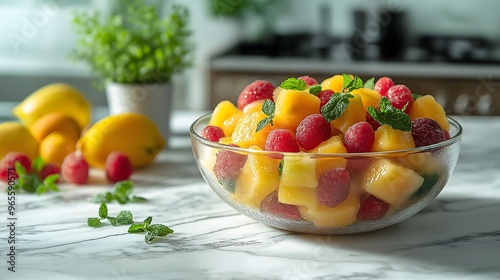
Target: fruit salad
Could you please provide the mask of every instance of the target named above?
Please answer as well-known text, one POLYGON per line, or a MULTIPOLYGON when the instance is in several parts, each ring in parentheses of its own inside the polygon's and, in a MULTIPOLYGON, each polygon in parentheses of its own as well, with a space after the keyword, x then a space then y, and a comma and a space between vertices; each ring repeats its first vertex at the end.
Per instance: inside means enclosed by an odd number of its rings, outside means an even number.
POLYGON ((326 79, 320 83, 308 76, 287 79, 278 86, 264 80, 257 80, 245 87, 235 104, 228 100, 221 101, 215 108, 207 124, 200 133, 206 140, 242 149, 210 149, 201 159, 217 183, 232 201, 266 215, 290 221, 305 221, 319 228, 344 227, 358 223, 375 221, 389 217, 418 202, 421 197, 430 196, 435 197, 440 190, 432 190, 434 186, 446 181, 451 171, 440 153, 440 143, 450 138, 450 123, 443 107, 430 95, 420 95, 412 92, 407 86, 395 83, 389 76, 365 81, 355 75, 339 74, 326 79))

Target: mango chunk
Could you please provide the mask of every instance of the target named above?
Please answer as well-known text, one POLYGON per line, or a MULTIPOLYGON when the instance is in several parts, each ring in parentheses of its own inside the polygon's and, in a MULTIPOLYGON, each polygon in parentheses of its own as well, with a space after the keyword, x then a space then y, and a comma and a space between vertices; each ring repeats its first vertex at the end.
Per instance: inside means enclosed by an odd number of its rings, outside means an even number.
POLYGON ((343 133, 345 133, 348 128, 355 123, 366 120, 366 115, 362 100, 360 95, 353 95, 354 97, 349 99, 350 102, 343 114, 336 119, 331 121, 332 125, 343 133))
POLYGON ((357 213, 360 207, 360 200, 357 194, 352 191, 345 200, 335 207, 329 207, 318 204, 314 207, 299 206, 299 211, 304 219, 312 222, 315 226, 319 228, 336 227, 342 227, 347 226, 354 223, 356 220, 357 213))
POLYGON ((241 117, 243 113, 243 112, 238 110, 238 111, 229 117, 225 119, 220 127, 223 131, 225 136, 230 136, 233 132, 236 125, 241 117))
POLYGON ((353 92, 350 93, 354 95, 358 95, 361 97, 362 101, 365 111, 366 111, 369 106, 378 107, 380 103, 380 101, 382 97, 380 93, 378 91, 367 88, 362 88, 351 91, 353 92))
MULTIPOLYGON (((228 118, 234 114, 239 111, 237 108, 231 101, 227 100, 222 100, 224 101, 219 102, 214 109, 214 110, 208 124, 209 125, 217 126, 222 128, 223 124, 224 121, 228 118)), ((224 135, 228 136, 231 134, 226 134, 224 135)))
POLYGON ((287 204, 302 206, 312 207, 316 207, 317 203, 317 197, 316 188, 302 187, 298 187, 288 186, 280 183, 278 190, 278 198, 279 202, 287 204))
POLYGON ((308 115, 320 113, 320 99, 316 96, 311 94, 306 91, 284 90, 278 95, 275 105, 275 114, 274 121, 277 125, 290 130, 294 133, 299 123, 308 115))
MULTIPOLYGON (((345 147, 341 136, 333 136, 319 145, 311 152, 323 153, 327 154, 348 153, 345 147)), ((324 158, 318 157, 316 161, 317 161, 316 170, 318 176, 331 169, 338 168, 346 168, 347 159, 341 157, 335 158, 332 156, 328 156, 330 157, 324 158)))
POLYGON ((414 148, 415 145, 411 131, 403 131, 395 129, 388 125, 381 125, 375 132, 375 140, 373 145, 372 150, 376 152, 396 150, 400 150, 414 148))
POLYGON ((251 112, 249 113, 243 113, 239 119, 236 125, 232 134, 232 139, 235 144, 243 148, 247 148, 254 145, 264 149, 265 144, 267 136, 271 130, 275 128, 270 125, 268 125, 263 129, 256 132, 257 124, 263 119, 268 116, 261 112, 251 112))
POLYGON ((343 86, 343 76, 341 75, 335 75, 331 77, 326 79, 321 83, 322 89, 322 90, 326 90, 329 89, 337 93, 341 92, 341 90, 343 86))
POLYGON ((439 123, 444 130, 449 131, 450 127, 449 122, 446 116, 446 113, 444 109, 435 99, 432 95, 425 95, 416 99, 413 104, 409 113, 410 118, 413 120, 420 117, 430 118, 434 120, 439 123))

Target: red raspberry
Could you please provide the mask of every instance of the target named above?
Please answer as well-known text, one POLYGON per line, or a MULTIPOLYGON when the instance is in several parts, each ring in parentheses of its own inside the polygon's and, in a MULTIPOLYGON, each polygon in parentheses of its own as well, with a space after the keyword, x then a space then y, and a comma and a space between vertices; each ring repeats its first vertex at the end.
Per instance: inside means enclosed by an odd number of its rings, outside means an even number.
POLYGON ((269 82, 264 80, 257 80, 246 86, 240 94, 237 101, 237 105, 238 109, 242 110, 246 105, 251 103, 256 100, 267 99, 273 100, 273 92, 275 87, 269 82))
POLYGON ((318 82, 313 78, 309 76, 301 76, 297 78, 306 82, 307 87, 318 84, 318 82))
MULTIPOLYGON (((366 115, 366 122, 368 122, 372 127, 375 132, 381 125, 380 123, 373 119, 373 118, 369 113, 367 110, 366 115)), ((378 111, 380 111, 379 107, 374 108, 378 111)))
POLYGON ((115 151, 111 153, 106 157, 105 166, 106 176, 109 181, 114 183, 125 180, 129 179, 133 171, 132 163, 131 164, 127 154, 120 152, 115 151))
POLYGON ((286 204, 279 202, 276 190, 269 195, 261 202, 260 211, 264 213, 269 213, 284 219, 293 220, 301 220, 301 215, 296 205, 286 204))
POLYGON ((342 168, 335 168, 327 171, 320 176, 318 182, 317 192, 318 202, 322 204, 329 207, 335 207, 347 198, 349 193, 350 185, 350 176, 346 169, 342 168))
POLYGON ((349 127, 346 131, 344 137, 343 142, 346 149, 349 153, 370 152, 372 148, 373 144, 375 140, 375 134, 373 128, 368 122, 364 121, 362 122, 358 122, 349 127))
POLYGON ((300 150, 299 146, 296 140, 290 131, 286 129, 273 129, 268 135, 266 139, 265 148, 266 151, 285 152, 299 152, 300 150))
POLYGON ((450 133, 448 131, 444 130, 445 140, 451 139, 450 138, 450 133))
POLYGON ((330 123, 326 121, 324 117, 320 114, 313 114, 309 115, 301 121, 297 127, 296 132, 296 139, 298 144, 306 150, 310 150, 314 148, 324 141, 330 138, 331 130, 330 123))
POLYGON ((383 217, 388 211, 389 205, 385 202, 372 195, 369 195, 362 204, 357 214, 357 220, 368 221, 377 220, 383 217))
POLYGON ((375 82, 374 90, 378 91, 382 96, 386 96, 387 95, 387 91, 393 86, 394 86, 394 83, 392 79, 388 77, 382 77, 378 79, 376 83, 375 82))
POLYGON ((320 99, 320 109, 328 102, 332 94, 333 96, 334 92, 333 90, 327 89, 328 90, 324 90, 319 93, 318 96, 320 99))
POLYGON ((0 162, 0 180, 9 181, 9 177, 16 179, 19 177, 15 170, 15 162, 19 161, 24 168, 25 168, 28 173, 31 171, 31 162, 28 157, 24 153, 18 152, 9 152, 4 156, 0 162), (9 170, 14 170, 13 175, 11 171, 9 175, 9 170))
POLYGON ((430 145, 444 141, 446 137, 445 131, 441 127, 435 120, 428 118, 416 118, 412 123, 412 134, 416 147, 418 147, 430 145))
POLYGON ((395 85, 390 88, 387 92, 387 97, 391 102, 392 106, 396 108, 401 110, 406 104, 408 104, 405 110, 407 114, 410 110, 413 104, 413 98, 410 89, 404 85, 395 85))
POLYGON ((69 183, 78 184, 83 184, 87 181, 89 174, 89 166, 81 153, 77 151, 69 154, 66 156, 62 164, 61 169, 62 176, 65 181, 69 183))
POLYGON ((216 161, 213 170, 220 184, 221 184, 229 191, 234 192, 234 183, 238 177, 246 161, 247 157, 246 155, 239 154, 235 152, 227 150, 220 150, 216 155, 216 161))
POLYGON ((60 174, 61 170, 61 169, 58 164, 52 163, 48 163, 43 166, 38 175, 39 178, 43 180, 48 176, 51 175, 56 174, 60 174))
POLYGON ((202 130, 201 135, 202 137, 210 141, 214 142, 218 142, 220 138, 224 137, 225 136, 223 131, 220 127, 209 125, 208 125, 202 130))

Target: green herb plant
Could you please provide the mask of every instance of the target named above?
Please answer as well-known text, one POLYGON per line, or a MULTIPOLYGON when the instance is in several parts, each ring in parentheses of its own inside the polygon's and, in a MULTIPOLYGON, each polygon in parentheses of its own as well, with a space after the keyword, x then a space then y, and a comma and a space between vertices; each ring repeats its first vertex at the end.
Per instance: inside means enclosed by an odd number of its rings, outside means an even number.
POLYGON ((147 199, 133 194, 133 182, 129 180, 126 180, 115 183, 112 193, 107 191, 99 193, 92 197, 91 201, 95 203, 108 203, 116 201, 120 204, 125 204, 129 202, 142 202, 147 201, 147 199))
POLYGON ((19 176, 15 182, 15 191, 24 191, 30 193, 35 193, 38 195, 52 191, 56 192, 59 191, 56 182, 59 178, 59 174, 53 174, 48 176, 42 180, 37 174, 40 172, 44 165, 43 161, 40 157, 36 157, 31 164, 31 172, 28 172, 20 162, 15 162, 15 168, 16 172, 19 176))
POLYGON ((191 59, 192 45, 189 39, 191 33, 187 25, 189 16, 187 8, 178 4, 174 5, 165 17, 161 18, 156 6, 146 4, 144 0, 136 0, 134 1, 121 1, 120 6, 127 7, 123 13, 114 12, 110 17, 101 20, 100 13, 75 12, 72 20, 72 24, 78 37, 75 47, 70 55, 72 59, 85 62, 89 65, 92 71, 100 75, 104 80, 119 83, 153 83, 168 82, 173 74, 177 73, 191 65, 191 59))

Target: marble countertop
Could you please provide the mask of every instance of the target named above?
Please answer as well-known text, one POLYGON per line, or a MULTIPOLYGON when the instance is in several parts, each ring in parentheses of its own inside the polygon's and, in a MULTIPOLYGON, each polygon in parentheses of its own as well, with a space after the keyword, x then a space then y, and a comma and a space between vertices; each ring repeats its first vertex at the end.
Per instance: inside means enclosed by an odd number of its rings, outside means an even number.
POLYGON ((2 191, 0 197, 1 236, 0 279, 112 279, 121 280, 144 279, 432 279, 500 279, 500 146, 497 141, 500 134, 500 117, 461 117, 457 119, 464 125, 464 134, 459 162, 448 184, 436 200, 421 212, 404 222, 378 231, 348 236, 318 236, 288 232, 263 225, 239 214, 220 200, 203 181, 195 165, 188 137, 179 136, 158 158, 155 164, 134 173, 135 193, 149 199, 148 203, 119 205, 115 203, 109 204, 110 215, 126 209, 134 213, 134 221, 141 221, 148 216, 153 216, 153 223, 163 223, 174 229, 175 233, 146 245, 143 234, 127 234, 128 226, 112 226, 108 224, 99 228, 89 228, 86 223, 87 217, 96 217, 99 205, 88 201, 94 194, 111 189, 112 185, 105 181, 101 170, 93 170, 88 185, 79 187, 61 184, 61 192, 42 195, 16 194, 15 232, 10 232, 7 211, 7 195, 2 191), (15 235, 15 272, 10 272, 8 237, 15 235))

